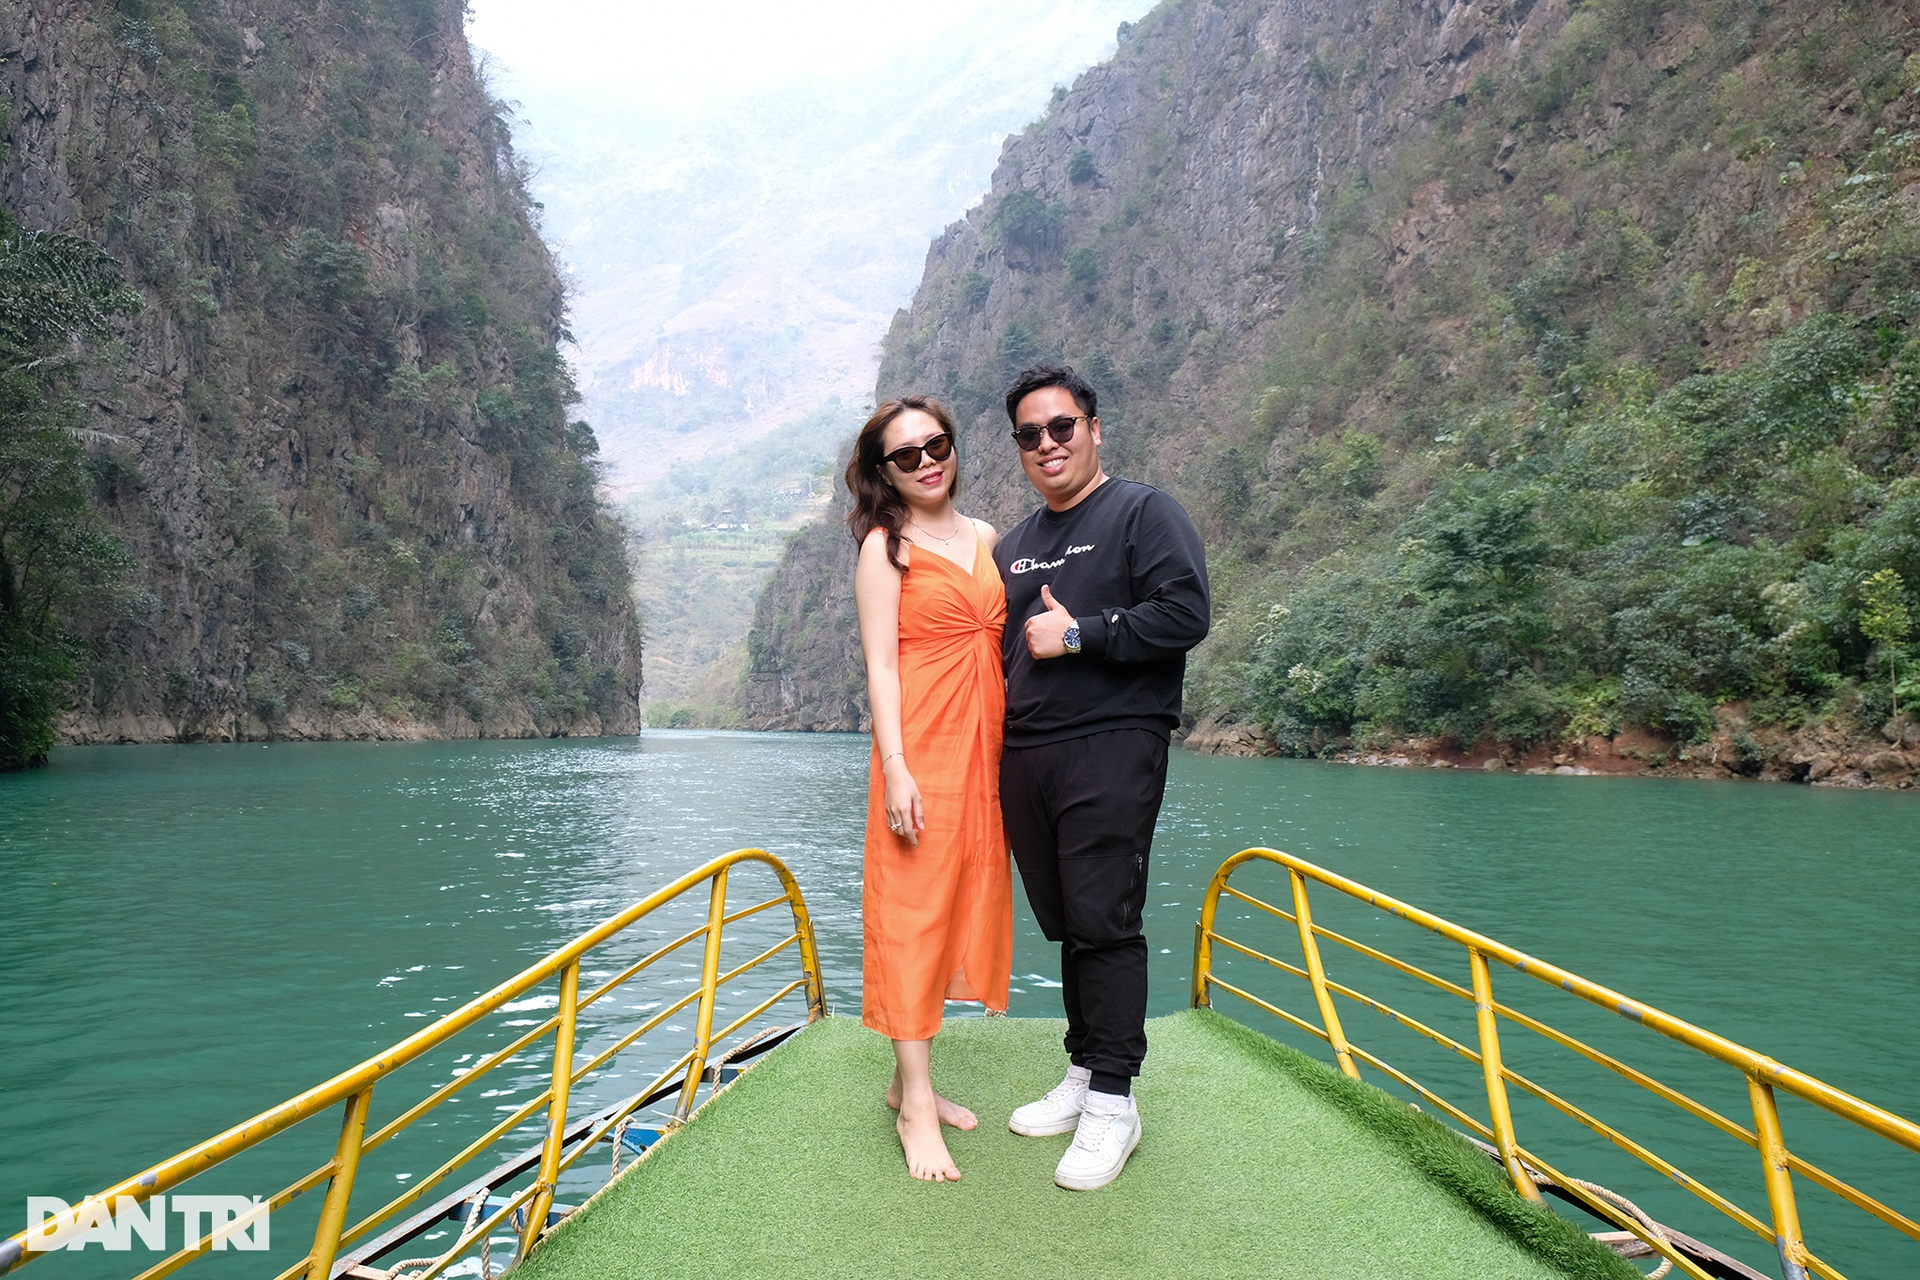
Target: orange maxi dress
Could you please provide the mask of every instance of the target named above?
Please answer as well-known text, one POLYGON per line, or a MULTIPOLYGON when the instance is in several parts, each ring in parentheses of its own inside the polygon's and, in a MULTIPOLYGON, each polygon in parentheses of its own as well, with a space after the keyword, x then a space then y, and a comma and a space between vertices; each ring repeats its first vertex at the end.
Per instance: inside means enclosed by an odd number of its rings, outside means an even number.
POLYGON ((1005 700, 1001 639, 1006 616, 1005 592, 993 559, 977 540, 973 572, 929 550, 914 548, 901 586, 899 660, 905 762, 922 794, 925 826, 915 847, 887 827, 878 745, 870 761, 870 799, 865 839, 863 901, 864 943, 863 1024, 892 1039, 928 1040, 940 1029, 945 999, 982 1001, 993 1012, 1007 1008, 1012 946, 1011 868, 1002 821, 998 782, 1005 700))

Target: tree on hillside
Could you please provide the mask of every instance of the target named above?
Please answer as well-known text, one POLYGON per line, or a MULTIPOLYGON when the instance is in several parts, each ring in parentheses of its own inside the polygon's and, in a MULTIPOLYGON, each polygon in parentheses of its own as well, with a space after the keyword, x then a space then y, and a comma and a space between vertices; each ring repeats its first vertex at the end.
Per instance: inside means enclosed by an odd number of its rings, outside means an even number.
POLYGON ((0 208, 0 770, 42 765, 54 740, 54 723, 70 698, 82 646, 66 625, 77 605, 122 573, 127 557, 89 507, 83 407, 63 385, 81 339, 106 334, 114 317, 138 309, 140 296, 124 287, 117 264, 95 244, 75 237, 22 231, 8 211, 0 208))
POLYGON ((1863 579, 1860 584, 1860 626, 1867 638, 1880 646, 1888 661, 1892 691, 1892 709, 1894 717, 1898 716, 1897 694, 1898 680, 1896 663, 1898 647, 1907 640, 1911 632, 1911 614, 1905 599, 1905 581, 1896 570, 1884 568, 1863 579))

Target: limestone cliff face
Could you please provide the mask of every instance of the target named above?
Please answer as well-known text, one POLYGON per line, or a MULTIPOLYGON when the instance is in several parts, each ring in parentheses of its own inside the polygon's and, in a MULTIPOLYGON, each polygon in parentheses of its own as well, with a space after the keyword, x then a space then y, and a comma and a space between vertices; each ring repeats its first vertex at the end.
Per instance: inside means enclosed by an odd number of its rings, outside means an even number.
POLYGON ((29 228, 85 235, 119 258, 147 304, 91 374, 92 458, 98 501, 135 556, 134 583, 114 608, 86 621, 93 652, 80 706, 63 728, 67 741, 619 733, 636 731, 640 650, 620 532, 596 499, 592 432, 565 413, 576 398, 555 344, 564 334, 563 290, 533 222, 502 114, 476 76, 458 4, 437 0, 112 5, 88 0, 19 0, 0 11, 0 73, 12 106, 0 195, 29 228))
MULTIPOLYGON (((1203 520, 1214 508, 1189 462, 1242 425, 1275 342, 1274 324, 1297 293, 1304 248, 1338 207, 1342 192, 1409 133, 1429 132, 1442 104, 1465 97, 1478 75, 1504 71, 1554 37, 1568 15, 1564 0, 1382 5, 1285 0, 1169 0, 1128 31, 1115 58, 1084 73, 1044 119, 1007 141, 987 198, 933 243, 914 303, 896 317, 887 339, 876 396, 922 389, 945 398, 962 422, 964 508, 1004 529, 1035 505, 1017 462, 1000 398, 1013 373, 1040 358, 1064 358, 1091 376, 1100 393, 1107 471, 1169 487, 1203 520)), ((788 728, 858 728, 864 715, 864 685, 851 602, 852 547, 843 530, 820 527, 798 537, 757 611, 746 700, 752 724, 788 728)))

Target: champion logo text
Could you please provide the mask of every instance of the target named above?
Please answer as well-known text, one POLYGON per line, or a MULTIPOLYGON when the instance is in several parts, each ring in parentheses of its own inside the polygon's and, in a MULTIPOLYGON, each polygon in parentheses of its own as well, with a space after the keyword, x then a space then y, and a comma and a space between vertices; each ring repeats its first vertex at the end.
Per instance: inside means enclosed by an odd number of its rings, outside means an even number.
POLYGON ((1026 557, 1014 560, 1008 567, 1009 573, 1022 574, 1033 571, 1054 569, 1064 564, 1065 557, 1094 550, 1095 544, 1070 545, 1060 558, 1047 561, 1026 557))

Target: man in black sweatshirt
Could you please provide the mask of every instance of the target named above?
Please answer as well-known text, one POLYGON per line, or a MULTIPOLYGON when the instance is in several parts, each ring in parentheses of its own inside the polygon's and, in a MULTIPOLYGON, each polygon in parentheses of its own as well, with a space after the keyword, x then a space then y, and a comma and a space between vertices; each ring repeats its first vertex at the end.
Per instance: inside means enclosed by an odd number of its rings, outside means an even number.
POLYGON ((1094 389, 1068 366, 1039 366, 1023 372, 1005 398, 1025 474, 1047 504, 1001 537, 994 554, 1006 587, 1007 728, 1001 770, 1001 799, 1008 837, 1036 918, 1047 938, 1060 943, 1069 1069, 1060 1086, 1012 1113, 1010 1129, 1031 1136, 1076 1133, 1054 1176, 1062 1187, 1091 1190, 1114 1181, 1140 1138, 1141 1122, 1130 1088, 1145 1055, 1148 951, 1141 924, 1151 837, 1164 792, 1170 735, 1178 724, 1186 653, 1208 633, 1209 599, 1203 547, 1190 518, 1174 499, 1151 486, 1106 476, 1099 462, 1101 428, 1094 389))

